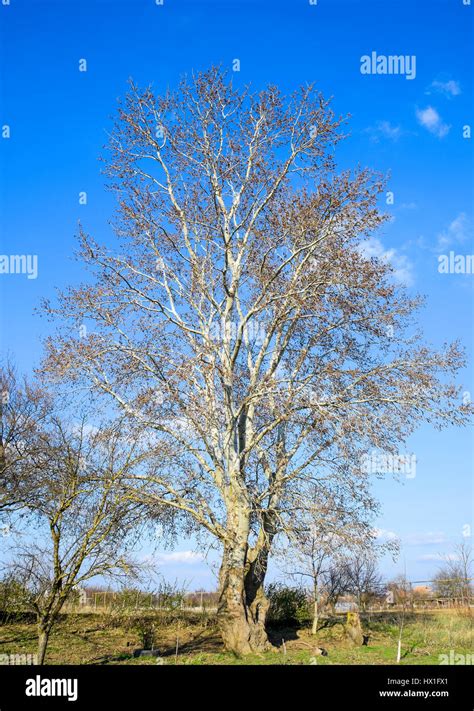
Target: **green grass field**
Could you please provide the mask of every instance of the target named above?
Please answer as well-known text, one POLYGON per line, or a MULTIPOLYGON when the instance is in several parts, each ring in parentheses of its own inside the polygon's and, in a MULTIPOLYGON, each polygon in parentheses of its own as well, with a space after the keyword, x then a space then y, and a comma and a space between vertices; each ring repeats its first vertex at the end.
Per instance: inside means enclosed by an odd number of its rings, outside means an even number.
MULTIPOLYGON (((399 618, 397 613, 374 613, 363 618, 364 633, 370 636, 368 646, 354 647, 346 639, 343 626, 344 616, 323 621, 316 639, 312 636, 308 628, 283 628, 270 630, 274 651, 238 658, 224 651, 212 616, 197 616, 171 620, 152 613, 146 619, 155 621, 155 649, 159 655, 158 663, 194 665, 235 664, 321 664, 369 664, 380 665, 396 663, 399 618), (314 656, 317 645, 327 649, 328 656, 314 656)), ((155 657, 134 658, 133 651, 142 647, 136 621, 131 618, 100 614, 69 614, 63 615, 51 638, 47 656, 47 664, 158 664, 155 657)), ((472 610, 452 610, 448 611, 423 611, 407 614, 403 631, 401 664, 408 665, 440 664, 439 654, 450 654, 472 655, 467 660, 473 659, 472 610)), ((22 621, 6 621, 0 627, 0 654, 30 654, 36 652, 36 630, 34 622, 22 621)))

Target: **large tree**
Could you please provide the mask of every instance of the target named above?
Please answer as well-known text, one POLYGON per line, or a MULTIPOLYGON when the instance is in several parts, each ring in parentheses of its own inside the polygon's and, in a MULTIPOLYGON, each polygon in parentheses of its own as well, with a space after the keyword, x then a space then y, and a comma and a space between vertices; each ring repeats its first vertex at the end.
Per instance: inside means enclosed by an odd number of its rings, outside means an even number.
POLYGON ((367 473, 360 465, 360 456, 373 448, 396 453, 421 419, 439 425, 464 422, 465 416, 449 377, 463 362, 457 344, 433 353, 410 328, 410 316, 419 305, 394 279, 389 263, 367 257, 366 240, 386 219, 376 206, 384 180, 365 169, 336 173, 333 150, 341 138, 342 119, 335 118, 329 104, 311 85, 285 99, 274 85, 258 93, 234 87, 218 69, 211 69, 160 95, 133 86, 121 105, 111 137, 107 171, 117 198, 116 243, 104 247, 82 231, 80 256, 93 273, 88 282, 63 294, 50 313, 64 317, 64 327, 49 343, 46 370, 85 382, 109 396, 139 428, 150 431, 150 446, 160 451, 161 471, 132 486, 152 504, 168 505, 214 537, 222 548, 219 619, 225 645, 239 654, 266 647, 266 599, 262 588, 274 534, 291 520, 293 495, 310 480, 322 489, 344 487, 355 496, 363 495, 367 473))

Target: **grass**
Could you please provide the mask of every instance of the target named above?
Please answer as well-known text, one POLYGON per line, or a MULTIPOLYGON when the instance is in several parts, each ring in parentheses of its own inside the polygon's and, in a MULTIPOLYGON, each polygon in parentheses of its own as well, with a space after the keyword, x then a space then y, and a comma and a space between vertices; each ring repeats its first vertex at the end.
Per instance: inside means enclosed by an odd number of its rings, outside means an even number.
MULTIPOLYGON (((270 630, 270 637, 274 647, 272 651, 238 658, 224 650, 212 617, 189 616, 185 619, 166 619, 152 614, 148 617, 156 622, 156 647, 162 664, 199 665, 245 664, 260 665, 290 664, 295 665, 368 664, 372 665, 394 664, 396 660, 398 633, 397 613, 376 613, 363 621, 364 632, 370 635, 368 646, 354 647, 346 640, 343 626, 344 616, 324 620, 315 640, 308 628, 290 627, 270 630), (315 649, 318 645, 328 650, 328 656, 315 656, 315 649)), ((149 657, 134 658, 133 651, 142 647, 136 624, 131 617, 97 614, 69 614, 62 616, 51 637, 47 655, 47 664, 157 664, 156 658, 149 657)), ((403 631, 401 665, 439 664, 439 654, 472 654, 472 610, 451 610, 447 611, 421 611, 407 615, 403 631)), ((0 627, 0 654, 30 654, 36 652, 36 628, 31 620, 4 622, 0 627)))

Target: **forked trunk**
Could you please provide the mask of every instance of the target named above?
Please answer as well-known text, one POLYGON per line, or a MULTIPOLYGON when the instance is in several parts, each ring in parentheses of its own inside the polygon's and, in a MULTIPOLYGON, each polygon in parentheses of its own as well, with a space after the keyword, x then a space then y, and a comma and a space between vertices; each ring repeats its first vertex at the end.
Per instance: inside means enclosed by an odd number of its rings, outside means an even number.
POLYGON ((265 620, 268 604, 263 591, 263 587, 260 587, 254 599, 250 602, 247 598, 245 590, 245 573, 243 568, 227 570, 226 581, 220 597, 218 613, 219 627, 226 650, 231 651, 238 655, 248 654, 254 652, 261 652, 267 650, 270 646, 265 628, 265 620))
POLYGON ((264 571, 257 575, 254 564, 247 561, 245 550, 240 557, 240 563, 236 565, 236 550, 231 553, 224 551, 220 575, 220 596, 218 612, 218 622, 225 648, 240 656, 246 654, 265 651, 270 648, 265 626, 265 621, 268 605, 263 586, 264 578, 264 571))
POLYGON ((255 551, 251 551, 248 561, 244 584, 245 592, 245 599, 252 630, 252 643, 254 647, 260 651, 268 650, 271 646, 269 642, 266 630, 266 618, 269 606, 269 602, 265 595, 264 584, 268 561, 268 549, 266 546, 255 551))

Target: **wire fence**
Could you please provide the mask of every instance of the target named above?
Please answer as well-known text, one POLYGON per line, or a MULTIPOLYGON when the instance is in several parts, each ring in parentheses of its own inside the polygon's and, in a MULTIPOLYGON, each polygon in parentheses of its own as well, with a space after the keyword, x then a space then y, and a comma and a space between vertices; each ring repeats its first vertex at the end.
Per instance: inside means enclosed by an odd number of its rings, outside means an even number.
MULTIPOLYGON (((406 581, 405 589, 387 589, 384 593, 374 596, 363 604, 353 595, 341 595, 336 604, 328 607, 335 613, 343 613, 350 609, 359 609, 373 612, 408 608, 413 609, 441 609, 474 606, 474 598, 471 584, 472 578, 461 581, 454 579, 406 581), (453 585, 453 590, 448 594, 438 594, 426 586, 440 583, 453 585), (418 586, 425 586, 421 590, 418 586)), ((146 592, 138 590, 123 591, 80 589, 67 604, 66 610, 82 612, 117 610, 144 611, 149 610, 173 612, 216 612, 218 607, 219 592, 200 591, 190 592, 146 592)))
POLYGON ((173 595, 138 591, 123 592, 109 591, 96 591, 80 590, 67 604, 67 611, 76 611, 133 610, 139 611, 150 610, 162 611, 203 612, 212 612, 217 611, 218 599, 218 593, 201 591, 173 595))

